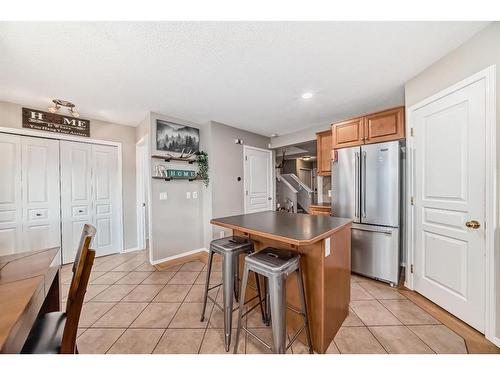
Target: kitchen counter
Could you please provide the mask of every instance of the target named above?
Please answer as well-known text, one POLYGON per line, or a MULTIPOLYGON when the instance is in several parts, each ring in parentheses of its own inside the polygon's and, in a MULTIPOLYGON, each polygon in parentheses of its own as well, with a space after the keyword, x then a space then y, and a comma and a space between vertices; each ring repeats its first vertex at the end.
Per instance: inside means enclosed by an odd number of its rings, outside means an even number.
POLYGON ((353 220, 326 216, 314 216, 303 214, 296 214, 284 212, 271 211, 233 216, 223 218, 213 219, 210 223, 235 230, 240 230, 252 234, 259 235, 265 238, 277 240, 296 245, 309 245, 329 237, 347 225, 351 224, 353 220))
MULTIPOLYGON (((312 215, 270 211, 263 212, 212 219, 211 224, 232 229, 234 234, 252 239, 256 252, 268 247, 280 248, 298 252, 301 256, 301 264, 303 272, 313 347, 316 352, 325 353, 348 314, 348 307, 350 300, 351 229, 352 220, 347 219, 312 215)), ((299 308, 299 295, 295 275, 291 274, 287 280, 287 303, 299 308)), ((287 310, 287 327, 292 334, 303 325, 302 317, 287 310)), ((305 337, 303 332, 298 338, 305 344, 305 337)), ((241 265, 240 272, 244 269, 241 265)), ((244 263, 242 257, 240 263, 244 263)))

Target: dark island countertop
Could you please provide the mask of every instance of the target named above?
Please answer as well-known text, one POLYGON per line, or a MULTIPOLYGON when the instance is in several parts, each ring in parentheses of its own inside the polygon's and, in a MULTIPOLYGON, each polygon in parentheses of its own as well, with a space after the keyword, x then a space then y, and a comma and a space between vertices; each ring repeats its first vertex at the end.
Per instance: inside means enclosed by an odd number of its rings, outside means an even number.
POLYGON ((263 212, 218 218, 210 220, 212 224, 280 241, 296 245, 307 245, 312 244, 330 236, 347 225, 351 224, 352 220, 348 219, 326 216, 311 215, 272 211, 263 212))

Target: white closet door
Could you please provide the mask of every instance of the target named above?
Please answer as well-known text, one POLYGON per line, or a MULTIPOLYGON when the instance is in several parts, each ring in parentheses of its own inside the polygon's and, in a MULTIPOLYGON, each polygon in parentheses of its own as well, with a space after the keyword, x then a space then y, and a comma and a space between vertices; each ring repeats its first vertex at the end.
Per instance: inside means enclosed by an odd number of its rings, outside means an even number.
POLYGON ((62 243, 63 263, 73 262, 76 254, 76 250, 79 242, 84 224, 88 223, 92 223, 92 205, 91 182, 91 144, 62 141, 60 142, 61 158, 61 183, 62 227, 62 243))
POLYGON ((60 246, 60 192, 59 169, 59 144, 57 140, 29 137, 21 137, 22 157, 22 189, 23 203, 22 207, 23 225, 23 250, 28 251, 52 247, 60 246))
POLYGON ((93 247, 96 251, 96 255, 104 255, 114 253, 120 251, 120 217, 118 195, 119 182, 118 179, 118 147, 98 145, 92 145, 92 163, 94 215, 94 224, 96 228, 96 236, 93 243, 93 247))
POLYGON ((62 216, 63 262, 68 263, 74 260, 83 225, 88 222, 96 227, 96 235, 91 245, 97 256, 101 256, 121 251, 121 233, 118 189, 120 184, 118 178, 118 147, 95 145, 65 141, 61 141, 61 186, 62 216))
POLYGON ((21 141, 19 136, 4 134, 0 134, 0 255, 5 255, 15 253, 21 251, 22 247, 22 199, 20 185, 21 187, 21 141))

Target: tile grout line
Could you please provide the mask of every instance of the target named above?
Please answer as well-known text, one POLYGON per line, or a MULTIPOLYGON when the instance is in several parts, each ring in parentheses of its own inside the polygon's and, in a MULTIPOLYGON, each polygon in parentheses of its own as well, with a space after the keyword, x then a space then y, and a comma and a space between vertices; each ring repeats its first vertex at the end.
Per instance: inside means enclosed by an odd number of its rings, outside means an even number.
MULTIPOLYGON (((191 287, 184 297, 182 301, 180 302, 178 307, 172 318, 166 328, 164 334, 166 334, 166 331, 169 329, 172 322, 179 311, 179 310, 184 303, 187 297, 191 291, 192 289, 196 284, 192 283, 194 284, 191 284, 191 287)), ((154 353, 154 351, 161 340, 159 340, 153 351, 154 353)), ((181 284, 170 284, 173 285, 183 285, 181 284)), ((177 272, 179 272, 182 267, 181 266, 177 272)), ((202 343, 203 341, 203 337, 201 341, 202 343)), ((163 334, 162 337, 163 339, 163 334)), ((200 345, 201 347, 201 342, 200 345)))
MULTIPOLYGON (((390 309, 386 307, 382 301, 386 300, 388 299, 380 299, 376 298, 376 301, 391 314, 407 329, 414 335, 418 338, 417 339, 434 353, 436 353, 426 342, 417 335, 409 328, 407 324, 403 323, 390 309)), ((369 326, 367 326, 370 332, 375 338, 382 346, 385 350, 389 353, 389 352, 372 331, 369 326)), ((408 299, 403 295, 400 296, 405 297, 402 300, 410 301, 412 303, 418 308, 420 309, 432 317, 432 315, 431 315, 426 312, 413 302, 408 299)), ((361 285, 359 285, 360 287, 368 293, 373 296, 373 294, 372 294, 361 285)), ((394 326, 399 326, 397 325, 385 325, 381 327, 394 326)), ((397 299, 390 299, 393 300, 400 300, 399 298, 397 299)), ((371 326, 376 328, 376 325, 371 326)), ((426 324, 420 324, 423 325, 428 325, 426 324)), ((362 319, 360 320, 364 323, 362 319)))
MULTIPOLYGON (((195 284, 194 285, 194 281, 192 285, 191 283, 191 287, 184 297, 182 301, 180 302, 178 307, 177 309, 170 320, 164 332, 161 336, 152 351, 151 354, 153 354, 157 347, 159 343, 170 327, 171 324, 178 312, 181 307, 185 301, 185 300, 191 291, 195 284)), ((181 270, 182 266, 176 271, 175 271, 173 276, 169 280, 169 281, 181 270)), ((164 288, 160 289, 162 290, 168 285, 184 285, 182 284, 165 284, 164 288)), ((198 272, 200 273, 202 271, 195 271, 193 272, 198 272)), ((165 272, 163 271, 156 271, 159 272, 165 272)), ((182 264, 183 265, 186 263, 182 264)))
MULTIPOLYGON (((110 346, 105 352, 104 354, 108 354, 109 351, 123 335, 128 330, 129 330, 132 325, 147 307, 148 306, 149 306, 151 302, 147 302, 146 305, 132 321, 127 328, 125 328, 123 332, 119 336, 110 346)), ((165 328, 163 334, 159 337, 161 338, 166 331, 166 329, 165 328)), ((140 302, 130 302, 133 303, 142 303, 140 302)), ((174 274, 175 277, 175 275, 178 271, 177 270, 174 274)), ((117 304, 122 301, 120 299, 120 301, 115 304, 117 304)), ((136 286, 141 285, 140 283, 136 286)), ((124 295, 124 297, 122 299, 126 297, 124 295)), ((171 279, 172 278, 168 279, 171 280, 171 279)), ((155 346, 156 349, 156 346, 158 343, 155 346)), ((108 271, 111 272, 113 271, 108 271)), ((160 272, 162 271, 157 271, 160 272)), ((167 285, 166 283, 165 286, 167 285)), ((159 339, 158 342, 160 341, 159 339)))
MULTIPOLYGON (((179 305, 176 311, 175 312, 164 330, 163 334, 162 334, 156 344, 152 350, 150 354, 153 354, 161 340, 164 336, 169 328, 172 321, 178 312, 180 307, 185 299, 189 293, 189 290, 188 292, 181 303, 179 303, 179 305)), ((154 300, 162 290, 166 288, 167 285, 169 285, 168 282, 169 281, 179 272, 182 267, 178 267, 180 268, 178 270, 174 272, 174 274, 160 290, 150 302, 151 304, 154 300)), ((169 272, 165 270, 163 271, 159 271, 157 270, 153 272, 169 272)))
MULTIPOLYGON (((428 345, 417 335, 410 329, 408 328, 406 324, 405 324, 399 319, 398 319, 396 315, 381 302, 377 298, 377 302, 379 302, 381 306, 382 306, 390 313, 408 330, 414 335, 416 336, 419 341, 420 341, 428 348, 434 353, 437 353, 428 345)), ((368 328, 374 337, 382 344, 378 339, 374 333, 368 328)), ((390 354, 388 350, 386 348, 386 351, 390 354)), ((385 346, 383 346, 384 348, 385 350, 385 346)))
MULTIPOLYGON (((210 315, 208 319, 207 324, 204 330, 201 342, 200 343, 197 354, 200 354, 201 349, 203 345, 208 327, 210 323, 215 306, 215 304, 213 304, 210 313, 210 315)), ((214 300, 217 301, 217 298, 220 292, 222 285, 217 288, 217 293, 214 300)), ((210 271, 210 277, 208 281, 208 285, 210 288, 210 280, 212 276, 212 274, 210 271)), ((207 296, 209 295, 210 290, 207 291, 207 296)), ((208 273, 208 267, 207 269, 207 275, 208 273)), ((205 283, 205 289, 206 287, 206 281, 205 283)), ((207 302, 208 304, 208 300, 209 301, 207 297, 207 302)))

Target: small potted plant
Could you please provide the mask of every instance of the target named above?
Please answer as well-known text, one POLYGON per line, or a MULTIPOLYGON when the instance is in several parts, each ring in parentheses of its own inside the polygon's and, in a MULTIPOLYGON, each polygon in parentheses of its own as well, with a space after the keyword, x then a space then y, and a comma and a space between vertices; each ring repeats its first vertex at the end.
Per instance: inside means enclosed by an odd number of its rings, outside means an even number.
POLYGON ((196 159, 198 166, 198 177, 202 180, 203 180, 205 187, 208 187, 209 183, 209 177, 208 172, 209 168, 208 161, 208 154, 204 151, 198 151, 196 155, 196 159))

